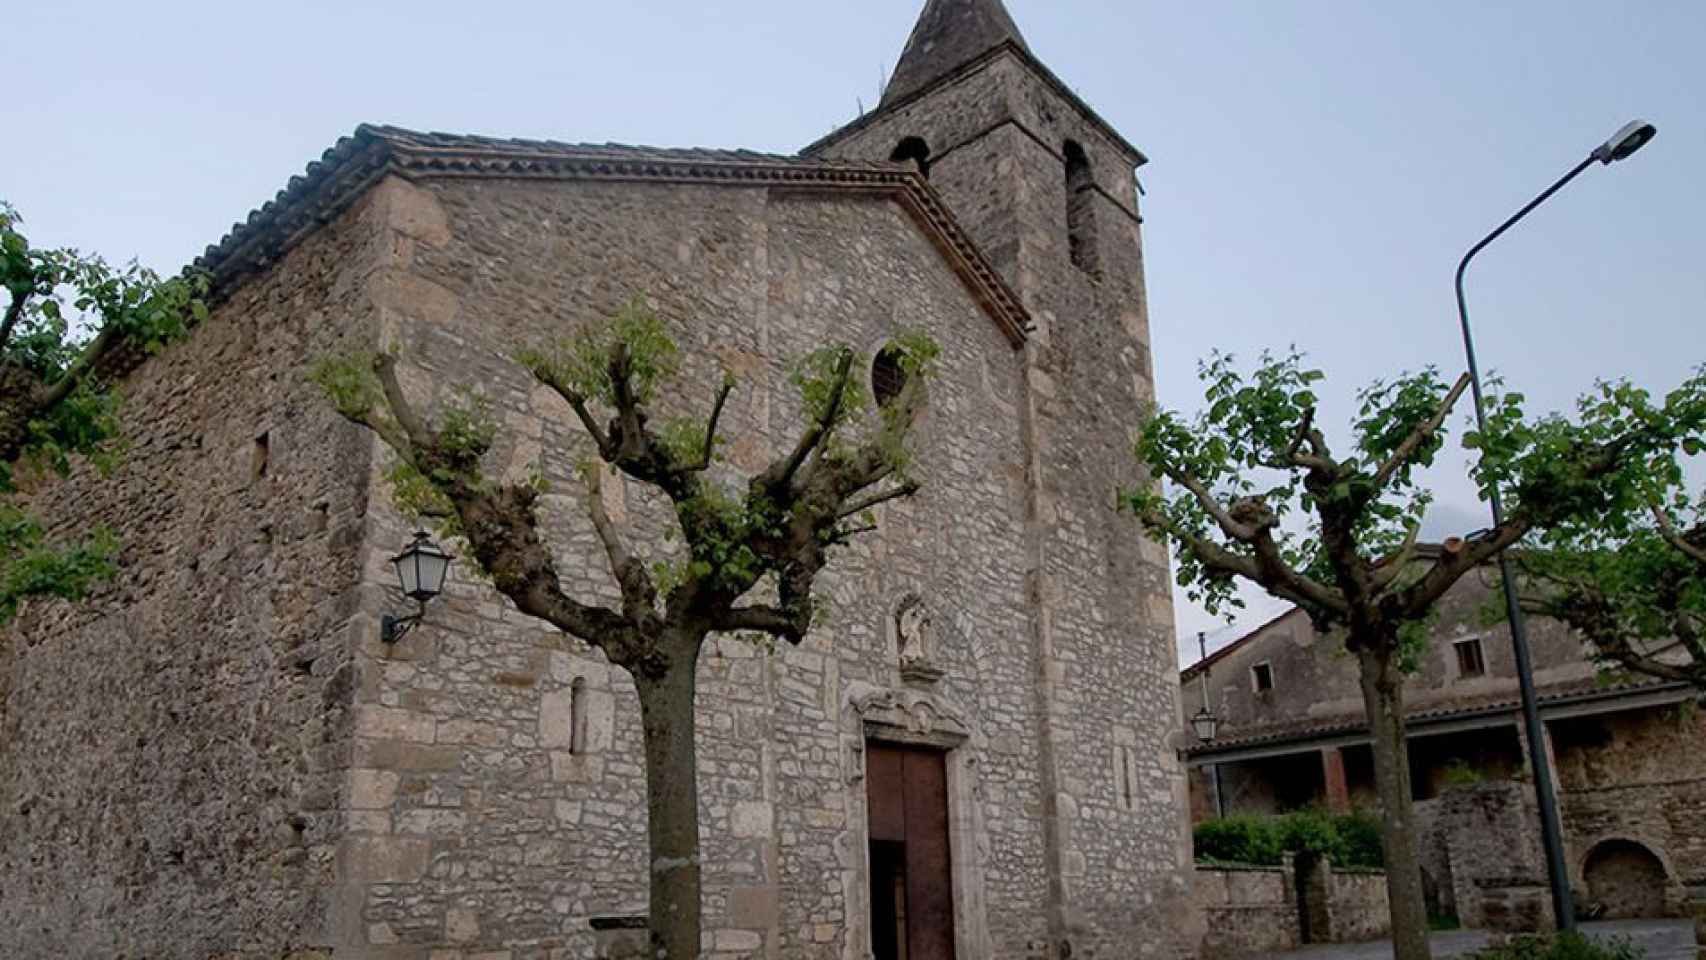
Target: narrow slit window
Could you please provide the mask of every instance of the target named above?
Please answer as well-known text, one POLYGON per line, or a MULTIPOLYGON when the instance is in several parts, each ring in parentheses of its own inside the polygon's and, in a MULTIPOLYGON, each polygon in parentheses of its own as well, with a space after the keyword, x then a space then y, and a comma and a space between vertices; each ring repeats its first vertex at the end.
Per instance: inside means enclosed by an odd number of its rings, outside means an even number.
POLYGON ((1454 647, 1457 659, 1458 676, 1465 679, 1481 677, 1486 674, 1486 667, 1482 645, 1479 637, 1457 642, 1454 647))
POLYGON ((576 755, 584 755, 587 751, 587 697, 584 678, 577 678, 572 681, 570 688, 570 753, 576 755))
POLYGON ((264 432, 255 438, 252 456, 252 466, 251 475, 253 480, 260 480, 267 476, 270 458, 270 437, 269 433, 264 432))
POLYGON ((1122 805, 1127 811, 1135 809, 1135 772, 1132 753, 1130 747, 1120 746, 1118 750, 1118 755, 1122 805))
POLYGON ((1074 141, 1067 141, 1064 146, 1068 241, 1071 262, 1083 271, 1097 277, 1101 275, 1094 206, 1096 194, 1094 177, 1088 156, 1082 146, 1074 141))
POLYGON ((1274 688, 1274 676, 1272 667, 1269 662, 1262 662, 1251 667, 1253 690, 1258 693, 1271 692, 1274 688))

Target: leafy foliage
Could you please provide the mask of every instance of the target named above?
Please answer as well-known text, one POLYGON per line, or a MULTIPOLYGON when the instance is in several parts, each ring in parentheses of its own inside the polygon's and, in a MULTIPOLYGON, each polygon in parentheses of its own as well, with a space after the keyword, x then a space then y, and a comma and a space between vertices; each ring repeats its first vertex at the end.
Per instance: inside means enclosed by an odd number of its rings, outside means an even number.
POLYGON ((1204 821, 1192 830, 1197 861, 1272 866, 1281 864, 1283 854, 1327 856, 1337 866, 1378 869, 1384 866, 1377 816, 1361 811, 1338 815, 1312 809, 1276 816, 1236 816, 1204 821))
POLYGON ((123 452, 118 415, 121 399, 109 376, 125 355, 155 352, 207 317, 205 278, 194 275, 165 279, 134 263, 115 268, 97 256, 31 247, 15 209, 0 201, 0 286, 7 296, 0 317, 0 625, 12 617, 23 600, 34 595, 78 600, 98 581, 111 575, 118 545, 109 533, 98 530, 71 532, 69 543, 52 541, 18 502, 21 477, 30 473, 68 474, 79 459, 108 470, 123 452))
POLYGON ((1582 423, 1604 437, 1639 431, 1659 437, 1640 459, 1631 462, 1582 514, 1553 528, 1514 555, 1524 575, 1523 603, 1529 610, 1561 619, 1588 637, 1605 669, 1689 682, 1706 689, 1706 493, 1691 497, 1684 466, 1706 448, 1697 424, 1706 405, 1706 367, 1661 400, 1625 382, 1603 383, 1577 406, 1582 423))

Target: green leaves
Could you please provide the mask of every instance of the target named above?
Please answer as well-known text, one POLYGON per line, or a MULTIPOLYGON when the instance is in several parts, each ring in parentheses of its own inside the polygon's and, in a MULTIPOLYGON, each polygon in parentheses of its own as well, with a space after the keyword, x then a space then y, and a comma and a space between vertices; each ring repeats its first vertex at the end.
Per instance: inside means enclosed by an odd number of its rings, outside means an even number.
POLYGON ((611 359, 624 350, 627 358, 627 379, 623 385, 640 404, 650 402, 659 383, 677 372, 680 351, 661 321, 641 297, 635 297, 608 320, 585 325, 569 336, 546 346, 518 349, 515 359, 542 382, 569 393, 615 407, 617 383, 611 377, 611 359))
POLYGON ((47 543, 39 528, 11 500, 20 466, 67 475, 79 459, 106 471, 124 451, 118 414, 121 398, 108 379, 120 353, 156 352, 207 317, 208 278, 195 274, 165 279, 133 262, 119 268, 76 251, 32 248, 22 231, 22 222, 14 209, 0 201, 0 288, 6 297, 0 307, 0 528, 0 621, 10 617, 27 596, 83 597, 93 582, 111 574, 116 545, 108 534, 95 530, 68 544, 47 543))
POLYGON ((54 597, 73 601, 82 599, 96 582, 109 578, 114 573, 118 544, 111 534, 102 529, 93 530, 83 542, 69 545, 47 543, 40 525, 15 505, 0 500, 0 558, 0 606, 0 627, 15 616, 22 602, 31 597, 54 597))
POLYGON ((358 419, 383 406, 384 398, 381 384, 374 370, 374 355, 367 351, 323 356, 310 367, 309 380, 320 387, 339 413, 347 418, 358 419))

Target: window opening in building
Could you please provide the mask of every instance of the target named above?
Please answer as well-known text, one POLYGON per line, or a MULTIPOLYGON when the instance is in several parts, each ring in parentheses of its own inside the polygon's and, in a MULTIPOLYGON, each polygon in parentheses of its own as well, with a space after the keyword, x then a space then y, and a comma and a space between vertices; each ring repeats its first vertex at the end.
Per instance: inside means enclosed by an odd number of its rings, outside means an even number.
POLYGON ((1072 263, 1080 269, 1095 276, 1100 276, 1101 271, 1093 206, 1096 194, 1093 174, 1087 154, 1081 145, 1074 141, 1067 141, 1064 146, 1069 251, 1072 263))
POLYGON ((587 752, 587 698, 584 678, 577 677, 572 682, 570 688, 570 754, 582 755, 587 752))
POLYGON ((925 140, 915 136, 910 136, 901 140, 890 156, 892 162, 912 162, 927 180, 930 174, 930 150, 925 140))
POLYGON ((270 434, 264 432, 255 438, 252 459, 252 479, 258 480, 266 477, 269 468, 270 454, 270 434))
POLYGON ((1254 665, 1251 669, 1254 692, 1261 693, 1268 692, 1274 689, 1274 680, 1273 671, 1270 663, 1265 662, 1254 665))
POLYGON ((874 359, 871 374, 872 392, 879 406, 886 406, 898 396, 906 385, 906 374, 901 364, 902 352, 897 347, 889 346, 880 351, 874 359))
POLYGON ((1484 676, 1486 672, 1483 647, 1479 638, 1456 642, 1455 649, 1458 666, 1458 674, 1460 678, 1471 678, 1484 676))

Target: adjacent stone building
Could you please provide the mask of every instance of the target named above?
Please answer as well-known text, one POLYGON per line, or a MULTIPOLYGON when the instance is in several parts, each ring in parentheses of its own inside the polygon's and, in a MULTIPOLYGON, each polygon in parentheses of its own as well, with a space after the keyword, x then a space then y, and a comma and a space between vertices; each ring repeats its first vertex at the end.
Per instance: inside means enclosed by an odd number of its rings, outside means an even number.
MULTIPOLYGON (((794 156, 493 139, 362 126, 204 256, 218 295, 211 320, 125 377, 129 455, 110 478, 84 473, 36 491, 37 507, 57 524, 105 523, 124 539, 123 574, 89 604, 34 604, 0 639, 0 955, 19 958, 276 958, 307 950, 374 960, 576 960, 612 952, 610 927, 645 909, 644 790, 634 689, 600 655, 529 620, 462 568, 419 627, 393 646, 380 641, 380 615, 404 610, 388 562, 412 528, 393 508, 374 437, 340 421, 305 376, 312 359, 334 351, 396 346, 415 400, 429 406, 468 386, 486 395, 505 426, 493 472, 543 471, 553 483, 550 532, 571 590, 590 599, 615 595, 571 476, 585 443, 573 417, 507 357, 643 294, 688 352, 681 412, 700 411, 725 367, 742 378, 722 420, 735 466, 765 463, 800 423, 785 363, 831 337, 873 354, 900 330, 922 326, 943 344, 942 374, 918 434, 922 494, 884 508, 876 531, 825 574, 834 616, 802 646, 768 655, 730 639, 704 657, 699 709, 708 949, 719 957, 859 959, 907 954, 913 959, 1175 957, 1201 936, 1187 932, 1189 852, 1167 553, 1113 513, 1112 489, 1140 480, 1129 447, 1133 424, 1153 392, 1135 171, 1145 158, 1035 58, 998 0, 930 0, 878 109, 794 156)), ((618 521, 657 533, 660 519, 640 490, 606 482, 607 506, 618 521)))
MULTIPOLYGON (((1529 631, 1547 750, 1552 761, 1572 884, 1583 912, 1611 918, 1676 915, 1691 895, 1706 891, 1706 760, 1699 751, 1706 728, 1695 703, 1698 692, 1684 685, 1630 678, 1602 678, 1581 638, 1556 621, 1531 618, 1529 631)), ((1486 626, 1493 574, 1463 580, 1446 596, 1429 650, 1406 688, 1411 771, 1425 885, 1434 913, 1458 916, 1466 925, 1523 928, 1548 921, 1549 897, 1508 626, 1486 626)), ((1194 715, 1207 701, 1222 723, 1215 741, 1189 749, 1192 814, 1198 820, 1224 813, 1268 813, 1311 806, 1338 808, 1377 804, 1356 663, 1336 636, 1319 636, 1301 612, 1293 609, 1181 672, 1185 716, 1194 715)))

